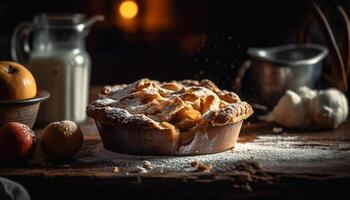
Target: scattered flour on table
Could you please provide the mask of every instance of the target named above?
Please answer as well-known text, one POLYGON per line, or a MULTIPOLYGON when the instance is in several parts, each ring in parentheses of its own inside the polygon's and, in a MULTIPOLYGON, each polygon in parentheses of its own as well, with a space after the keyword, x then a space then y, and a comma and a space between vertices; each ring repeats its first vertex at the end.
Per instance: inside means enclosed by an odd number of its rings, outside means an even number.
POLYGON ((235 169, 235 164, 240 161, 255 161, 264 166, 275 167, 296 167, 300 165, 320 166, 329 164, 328 162, 337 160, 341 157, 350 162, 350 152, 344 151, 338 151, 330 147, 321 146, 313 146, 312 148, 301 145, 302 143, 298 141, 297 136, 287 136, 265 135, 258 137, 253 143, 238 143, 234 149, 219 153, 206 155, 190 156, 140 156, 117 153, 106 150, 100 142, 85 152, 86 155, 78 161, 110 166, 125 167, 132 167, 143 166, 146 160, 154 166, 149 171, 170 171, 174 172, 186 171, 190 168, 193 161, 197 161, 211 165, 213 171, 231 171, 235 169), (292 161, 294 166, 289 166, 292 161))

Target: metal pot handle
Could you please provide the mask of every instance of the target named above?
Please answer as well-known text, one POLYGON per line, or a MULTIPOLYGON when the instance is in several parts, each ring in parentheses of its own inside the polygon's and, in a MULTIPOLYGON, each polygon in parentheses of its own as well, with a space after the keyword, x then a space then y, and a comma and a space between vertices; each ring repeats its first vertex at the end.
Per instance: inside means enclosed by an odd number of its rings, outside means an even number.
POLYGON ((247 60, 243 62, 243 63, 238 70, 237 74, 234 78, 233 88, 236 93, 241 94, 242 90, 241 92, 242 85, 242 81, 246 74, 247 70, 251 67, 252 62, 251 60, 247 60))
POLYGON ((27 64, 29 59, 29 54, 31 50, 29 43, 29 37, 32 31, 32 23, 28 22, 24 22, 17 26, 12 35, 11 44, 11 56, 14 61, 23 64, 27 64))

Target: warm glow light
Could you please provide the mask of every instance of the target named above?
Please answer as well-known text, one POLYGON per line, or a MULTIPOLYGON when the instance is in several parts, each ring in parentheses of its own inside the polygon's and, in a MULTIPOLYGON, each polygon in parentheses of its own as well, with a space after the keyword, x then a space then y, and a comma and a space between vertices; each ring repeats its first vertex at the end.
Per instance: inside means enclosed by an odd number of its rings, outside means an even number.
POLYGON ((137 15, 138 11, 138 7, 136 3, 133 1, 125 1, 121 3, 119 7, 119 12, 122 17, 129 19, 133 18, 137 15))

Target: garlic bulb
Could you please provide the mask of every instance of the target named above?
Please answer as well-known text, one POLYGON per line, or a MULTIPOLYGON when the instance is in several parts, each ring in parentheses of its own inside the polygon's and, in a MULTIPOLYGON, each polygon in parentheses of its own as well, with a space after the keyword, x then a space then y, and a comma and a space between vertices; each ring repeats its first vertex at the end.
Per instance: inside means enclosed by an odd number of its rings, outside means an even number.
POLYGON ((261 118, 267 121, 275 122, 289 128, 307 128, 326 129, 335 128, 344 121, 345 121, 348 115, 348 104, 347 99, 341 91, 333 88, 318 91, 305 87, 300 87, 296 92, 289 90, 287 90, 284 96, 279 100, 278 104, 274 107, 273 111, 266 116, 261 118))
POLYGON ((313 114, 312 119, 315 124, 321 128, 335 128, 341 123, 347 119, 348 113, 348 103, 346 98, 344 94, 338 90, 333 88, 322 91, 320 91, 317 96, 313 99, 311 103, 310 108, 313 114))
POLYGON ((280 99, 277 105, 273 110, 273 115, 274 121, 287 127, 298 127, 302 126, 304 122, 305 110, 302 101, 301 97, 299 95, 292 91, 288 90, 284 96, 280 99))

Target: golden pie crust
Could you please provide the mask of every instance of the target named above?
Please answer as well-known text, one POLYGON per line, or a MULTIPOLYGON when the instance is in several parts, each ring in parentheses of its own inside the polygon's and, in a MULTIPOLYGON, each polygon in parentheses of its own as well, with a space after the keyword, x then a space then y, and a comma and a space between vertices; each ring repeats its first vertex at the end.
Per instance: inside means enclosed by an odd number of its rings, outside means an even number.
MULTIPOLYGON (((207 151, 200 147, 192 148, 195 153, 206 153, 214 151, 221 151, 225 149, 232 148, 236 141, 229 138, 233 135, 237 137, 242 121, 252 115, 253 111, 252 107, 246 102, 240 100, 239 96, 232 92, 221 90, 212 82, 208 80, 197 81, 193 80, 162 82, 146 79, 142 79, 128 85, 124 84, 122 85, 104 86, 100 94, 100 98, 91 103, 87 108, 87 115, 95 120, 100 131, 105 146, 111 146, 110 149, 120 148, 124 151, 139 154, 178 154, 181 147, 188 145, 193 141, 196 136, 206 135, 204 143, 215 137, 222 129, 226 136, 222 136, 218 139, 218 147, 207 151), (130 134, 133 134, 141 140, 137 146, 135 141, 130 134), (115 132, 119 135, 107 134, 104 132, 115 132), (142 153, 131 149, 142 149, 142 153), (151 140, 150 138, 156 138, 156 141, 151 140), (135 144, 134 148, 129 146, 135 144), (231 133, 235 129, 235 134, 231 133), (128 141, 120 142, 124 139, 128 141), (232 127, 238 127, 233 130, 232 127), (125 144, 125 148, 121 147, 125 144)), ((202 146, 203 142, 199 142, 202 146)), ((187 154, 182 152, 179 154, 187 154)))
POLYGON ((239 96, 232 92, 221 90, 212 82, 208 80, 196 81, 190 80, 166 82, 162 82, 146 79, 142 79, 128 85, 122 85, 104 86, 100 94, 101 98, 91 103, 87 109, 87 115, 96 120, 104 123, 121 124, 135 126, 141 129, 148 128, 168 129, 173 126, 179 130, 185 130, 206 126, 220 126, 241 121, 249 117, 253 112, 252 107, 247 103, 240 100, 239 96))

